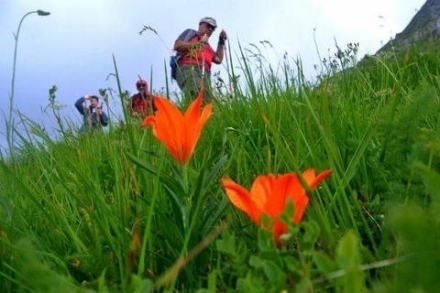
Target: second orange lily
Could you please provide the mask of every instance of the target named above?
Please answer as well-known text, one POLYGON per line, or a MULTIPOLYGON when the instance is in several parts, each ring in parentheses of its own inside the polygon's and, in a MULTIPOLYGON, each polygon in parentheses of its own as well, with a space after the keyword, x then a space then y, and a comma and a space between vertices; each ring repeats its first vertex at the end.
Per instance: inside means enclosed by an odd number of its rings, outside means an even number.
POLYGON ((199 139, 203 128, 212 113, 212 104, 207 104, 202 111, 203 89, 202 89, 196 99, 189 106, 185 113, 182 113, 177 106, 165 98, 159 97, 155 97, 155 104, 157 108, 155 115, 146 116, 141 126, 153 126, 153 133, 164 145, 177 162, 184 164, 189 161, 194 151, 196 145, 199 139))
MULTIPOLYGON (((261 220, 261 215, 266 214, 273 220, 272 225, 272 230, 276 243, 280 244, 279 237, 287 231, 287 227, 279 218, 284 211, 288 200, 292 200, 295 210, 294 214, 290 220, 295 223, 299 223, 303 216, 309 201, 306 191, 303 187, 296 173, 290 173, 277 176, 271 174, 264 176, 258 176, 255 180, 249 192, 244 188, 233 181, 225 178, 221 179, 227 195, 233 205, 244 212, 258 225, 262 225, 261 220)), ((308 169, 301 175, 310 188, 313 189, 323 180, 331 174, 331 170, 325 170, 316 176, 314 169, 308 169)))

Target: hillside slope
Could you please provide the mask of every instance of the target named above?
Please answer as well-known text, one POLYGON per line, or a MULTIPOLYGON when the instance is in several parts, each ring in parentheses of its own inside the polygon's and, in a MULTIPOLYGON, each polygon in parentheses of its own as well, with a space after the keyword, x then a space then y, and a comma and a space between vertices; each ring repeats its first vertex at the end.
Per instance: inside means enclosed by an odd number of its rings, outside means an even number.
POLYGON ((424 4, 401 33, 396 34, 395 38, 391 40, 378 50, 377 54, 393 48, 401 49, 405 49, 414 43, 425 42, 440 39, 440 0, 427 0, 424 4))

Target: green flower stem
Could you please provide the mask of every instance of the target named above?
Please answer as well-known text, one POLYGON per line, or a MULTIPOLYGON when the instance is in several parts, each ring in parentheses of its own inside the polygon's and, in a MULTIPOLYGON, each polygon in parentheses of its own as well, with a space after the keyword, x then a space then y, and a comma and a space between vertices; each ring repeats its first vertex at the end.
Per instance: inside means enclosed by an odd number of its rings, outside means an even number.
POLYGON ((182 185, 185 195, 188 195, 189 190, 188 173, 188 163, 186 163, 182 165, 182 170, 181 168, 182 174, 182 181, 183 187, 182 185))

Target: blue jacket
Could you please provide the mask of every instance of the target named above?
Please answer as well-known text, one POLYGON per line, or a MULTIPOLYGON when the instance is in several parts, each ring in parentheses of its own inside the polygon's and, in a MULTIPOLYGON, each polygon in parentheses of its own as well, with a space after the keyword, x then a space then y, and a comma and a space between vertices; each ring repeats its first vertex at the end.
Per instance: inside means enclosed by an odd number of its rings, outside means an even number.
POLYGON ((108 124, 108 116, 103 111, 101 115, 96 114, 96 108, 92 108, 91 106, 87 107, 84 105, 85 99, 83 96, 76 101, 75 106, 80 113, 84 116, 84 123, 80 130, 82 132, 86 130, 94 131, 101 128, 103 126, 107 126, 108 124))

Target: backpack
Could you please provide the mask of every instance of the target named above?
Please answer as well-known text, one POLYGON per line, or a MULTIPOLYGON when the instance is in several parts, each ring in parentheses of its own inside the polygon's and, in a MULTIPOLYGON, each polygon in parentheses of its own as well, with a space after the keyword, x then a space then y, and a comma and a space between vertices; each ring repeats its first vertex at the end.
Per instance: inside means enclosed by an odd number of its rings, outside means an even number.
MULTIPOLYGON (((181 56, 181 52, 176 52, 176 54, 171 56, 170 57, 170 63, 169 63, 171 70, 171 78, 175 80, 176 79, 177 69, 178 66, 177 63, 181 56)), ((188 29, 179 36, 178 40, 181 40, 185 42, 189 42, 197 33, 197 31, 192 29, 188 29)))

